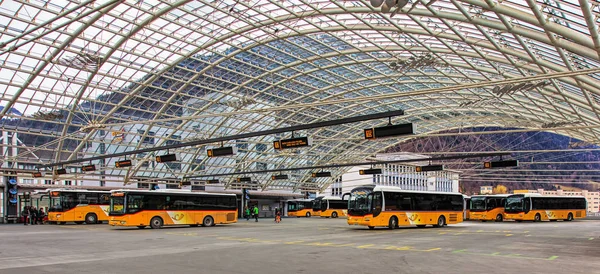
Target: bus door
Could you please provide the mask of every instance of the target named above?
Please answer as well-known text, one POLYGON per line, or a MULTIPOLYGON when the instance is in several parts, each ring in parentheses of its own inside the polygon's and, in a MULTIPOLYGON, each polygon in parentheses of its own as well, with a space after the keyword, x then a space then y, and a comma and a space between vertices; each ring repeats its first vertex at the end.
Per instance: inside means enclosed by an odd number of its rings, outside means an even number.
POLYGON ((376 217, 381 213, 382 209, 382 201, 383 203, 382 193, 380 192, 375 192, 371 194, 370 194, 372 198, 372 204, 371 202, 372 208, 371 210, 373 214, 373 217, 376 217))

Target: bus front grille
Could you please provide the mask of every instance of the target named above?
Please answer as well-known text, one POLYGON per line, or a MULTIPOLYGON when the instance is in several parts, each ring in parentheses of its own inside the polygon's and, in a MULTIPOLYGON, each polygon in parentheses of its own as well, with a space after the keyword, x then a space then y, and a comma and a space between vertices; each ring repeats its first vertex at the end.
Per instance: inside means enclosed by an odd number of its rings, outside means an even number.
POLYGON ((227 221, 234 221, 235 219, 235 213, 228 213, 227 216, 227 221))
POLYGON ((449 221, 452 222, 456 222, 457 220, 457 214, 450 214, 449 217, 449 221))

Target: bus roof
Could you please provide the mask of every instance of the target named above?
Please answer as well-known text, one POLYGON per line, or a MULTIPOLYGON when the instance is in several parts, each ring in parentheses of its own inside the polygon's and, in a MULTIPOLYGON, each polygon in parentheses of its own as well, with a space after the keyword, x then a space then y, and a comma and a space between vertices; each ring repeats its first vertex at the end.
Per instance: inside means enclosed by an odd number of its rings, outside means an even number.
POLYGON ((150 193, 171 194, 176 194, 197 195, 208 195, 229 196, 236 196, 236 194, 220 193, 197 192, 193 192, 189 190, 175 190, 171 189, 151 190, 146 190, 124 189, 119 189, 117 190, 111 190, 110 193, 119 193, 123 192, 128 193, 146 193, 146 194, 150 193))
POLYGON ((322 199, 323 200, 342 200, 342 198, 341 197, 333 196, 325 196, 321 197, 322 199))
POLYGON ((471 196, 471 198, 484 197, 499 197, 504 198, 512 195, 514 194, 490 194, 488 195, 475 195, 471 196))
POLYGON ((581 198, 585 199, 585 197, 583 196, 568 196, 550 195, 543 195, 539 193, 525 193, 523 194, 515 194, 509 195, 509 197, 516 196, 531 197, 550 198, 581 198))
POLYGON ((308 199, 290 199, 292 200, 287 200, 287 202, 311 202, 314 200, 308 199))
POLYGON ((434 194, 444 194, 463 195, 462 193, 452 192, 446 192, 426 191, 405 190, 404 190, 399 187, 387 186, 375 186, 373 189, 373 191, 398 192, 409 193, 434 194))
POLYGON ((50 192, 67 192, 86 193, 110 193, 110 191, 106 190, 95 190, 77 189, 48 189, 45 191, 50 192))

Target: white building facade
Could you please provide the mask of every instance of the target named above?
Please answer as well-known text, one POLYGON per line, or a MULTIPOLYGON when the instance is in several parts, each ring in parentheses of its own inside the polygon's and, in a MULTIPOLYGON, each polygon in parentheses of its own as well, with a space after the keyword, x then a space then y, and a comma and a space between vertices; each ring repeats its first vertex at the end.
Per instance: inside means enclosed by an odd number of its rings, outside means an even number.
MULTIPOLYGON (((459 192, 459 173, 451 171, 416 172, 417 165, 427 165, 427 163, 415 163, 416 165, 401 164, 385 164, 370 166, 359 166, 353 167, 339 177, 321 194, 341 197, 344 193, 348 193, 355 187, 363 185, 371 185, 396 186, 406 190, 430 191, 449 192, 459 192), (359 175, 359 169, 382 168, 382 174, 368 175, 359 175)), ((377 155, 376 160, 394 160, 424 158, 427 156, 405 153, 395 153, 393 154, 383 154, 377 155)))

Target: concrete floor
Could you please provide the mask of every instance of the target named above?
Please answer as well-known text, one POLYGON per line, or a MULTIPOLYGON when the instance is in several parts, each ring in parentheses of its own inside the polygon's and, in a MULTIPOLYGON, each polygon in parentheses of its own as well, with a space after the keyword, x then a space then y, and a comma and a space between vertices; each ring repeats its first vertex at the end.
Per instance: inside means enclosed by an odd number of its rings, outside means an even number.
POLYGON ((364 227, 347 226, 345 219, 285 218, 281 224, 274 224, 271 219, 262 219, 258 222, 241 220, 236 224, 204 228, 179 227, 156 230, 120 229, 102 225, 40 225, 36 226, 0 225, 0 274, 24 273, 215 273, 474 273, 583 273, 587 274, 600 273, 600 221, 551 222, 537 223, 487 223, 467 222, 442 228, 403 228, 395 230, 380 229, 371 231, 364 227))

